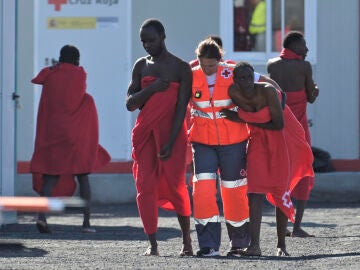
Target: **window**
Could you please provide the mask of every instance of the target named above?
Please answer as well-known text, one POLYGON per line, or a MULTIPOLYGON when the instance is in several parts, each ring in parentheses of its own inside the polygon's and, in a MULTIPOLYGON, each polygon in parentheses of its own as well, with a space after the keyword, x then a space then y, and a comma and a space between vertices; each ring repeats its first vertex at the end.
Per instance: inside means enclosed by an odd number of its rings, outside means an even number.
POLYGON ((316 0, 229 0, 225 1, 220 1, 221 13, 221 21, 220 34, 224 41, 224 47, 226 54, 226 58, 237 60, 245 60, 257 64, 266 63, 267 59, 278 56, 282 48, 282 41, 287 32, 291 30, 300 31, 304 33, 309 49, 307 60, 315 63, 316 47, 316 0))

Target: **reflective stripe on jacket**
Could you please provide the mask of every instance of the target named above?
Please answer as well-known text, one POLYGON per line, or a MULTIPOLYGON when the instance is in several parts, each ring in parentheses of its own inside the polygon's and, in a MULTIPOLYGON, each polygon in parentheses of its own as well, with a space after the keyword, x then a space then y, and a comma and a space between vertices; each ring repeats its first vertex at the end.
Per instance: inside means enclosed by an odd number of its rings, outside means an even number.
POLYGON ((234 65, 220 62, 218 67, 213 95, 211 97, 207 82, 206 76, 199 66, 193 68, 193 78, 191 104, 191 119, 192 125, 189 131, 189 140, 192 142, 196 142, 209 145, 227 145, 241 142, 247 139, 249 135, 247 124, 229 121, 219 113, 224 108, 237 111, 237 108, 228 95, 228 88, 233 82, 233 71, 234 65))

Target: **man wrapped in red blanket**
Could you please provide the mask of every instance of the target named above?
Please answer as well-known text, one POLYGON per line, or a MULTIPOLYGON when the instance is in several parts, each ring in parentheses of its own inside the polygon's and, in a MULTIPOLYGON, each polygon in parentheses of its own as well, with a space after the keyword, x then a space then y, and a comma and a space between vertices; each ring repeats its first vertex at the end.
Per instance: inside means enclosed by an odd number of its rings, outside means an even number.
MULTIPOLYGON (((77 176, 80 186, 80 195, 85 201, 90 201, 90 188, 88 174, 107 164, 110 160, 109 154, 99 143, 98 118, 94 100, 86 91, 86 73, 83 68, 79 66, 80 53, 76 47, 69 45, 65 45, 60 52, 59 64, 42 69, 36 77, 32 79, 32 83, 43 85, 38 112, 36 132, 35 147, 30 166, 33 177, 33 188, 42 196, 72 196, 75 188, 74 176, 77 176)), ((37 224, 39 231, 43 233, 50 233, 44 213, 39 213, 37 224)), ((84 210, 83 232, 95 231, 89 225, 90 211, 88 205, 84 210)))
POLYGON ((260 256, 261 252, 259 239, 262 214, 262 205, 265 194, 267 199, 276 207, 276 218, 278 239, 277 248, 277 256, 289 256, 285 242, 287 219, 293 220, 294 209, 290 197, 290 193, 303 176, 313 176, 313 158, 311 149, 305 138, 304 132, 300 124, 284 102, 281 92, 268 83, 253 83, 254 69, 250 64, 245 62, 238 62, 234 70, 234 82, 229 88, 229 95, 239 108, 237 113, 227 110, 222 112, 231 120, 248 123, 250 131, 250 136, 247 153, 247 167, 248 193, 250 217, 250 230, 251 240, 248 249, 238 251, 239 255, 250 256, 260 256))
POLYGON ((190 217, 191 211, 189 195, 185 181, 186 165, 187 130, 184 121, 187 106, 191 93, 192 76, 190 66, 184 61, 167 51, 165 44, 165 30, 161 22, 155 19, 147 19, 140 28, 140 37, 144 48, 149 55, 138 59, 133 67, 132 79, 128 88, 126 106, 129 111, 140 110, 132 135, 133 150, 132 155, 134 161, 133 168, 133 174, 136 182, 138 210, 146 233, 149 239, 150 246, 143 255, 159 255, 156 238, 158 217, 158 207, 176 211, 183 236, 183 246, 180 252, 180 256, 188 256, 193 254, 190 235, 190 217))
MULTIPOLYGON (((307 141, 311 147, 311 140, 307 116, 307 103, 313 103, 316 99, 319 93, 317 86, 313 81, 311 64, 304 60, 307 54, 308 50, 302 33, 294 31, 288 33, 283 42, 284 49, 281 52, 280 57, 270 59, 267 66, 268 72, 271 78, 275 80, 286 93, 287 98, 286 103, 302 126, 304 130, 307 141)), ((296 215, 292 233, 288 232, 288 235, 299 237, 306 237, 311 236, 300 227, 306 204, 309 198, 312 189, 314 185, 314 177, 304 177, 297 185, 290 195, 296 200, 296 215)))

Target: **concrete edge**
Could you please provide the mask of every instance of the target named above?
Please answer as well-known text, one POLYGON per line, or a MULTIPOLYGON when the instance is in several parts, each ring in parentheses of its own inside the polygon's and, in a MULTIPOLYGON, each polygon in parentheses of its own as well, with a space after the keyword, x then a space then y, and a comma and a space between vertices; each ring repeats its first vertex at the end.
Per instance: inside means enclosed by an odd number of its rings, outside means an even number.
MULTIPOLYGON (((319 202, 360 202, 360 172, 331 172, 329 173, 317 173, 315 179, 315 184, 310 197, 310 201, 319 202)), ((136 200, 136 190, 132 174, 94 174, 89 176, 92 189, 92 200, 94 204, 106 204, 129 203, 134 203, 136 200)), ((32 189, 31 174, 18 174, 16 180, 15 195, 18 196, 38 196, 32 189)), ((78 195, 78 189, 75 194, 78 195)))

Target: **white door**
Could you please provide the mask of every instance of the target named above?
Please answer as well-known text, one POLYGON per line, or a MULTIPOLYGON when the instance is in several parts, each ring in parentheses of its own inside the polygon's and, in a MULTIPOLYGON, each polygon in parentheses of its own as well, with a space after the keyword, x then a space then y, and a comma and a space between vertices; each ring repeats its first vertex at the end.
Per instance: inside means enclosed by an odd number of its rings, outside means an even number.
MULTIPOLYGON (((36 0, 35 6, 35 74, 45 66, 51 65, 53 61, 58 60, 60 48, 67 44, 75 45, 80 51, 80 65, 84 67, 87 73, 87 90, 94 98, 98 110, 100 131, 100 142, 109 152, 113 159, 122 160, 129 160, 131 149, 130 135, 132 126, 131 114, 126 111, 125 104, 126 92, 131 72, 130 60, 131 24, 130 18, 131 8, 131 0, 101 1, 52 1, 36 0)), ((35 102, 39 100, 40 93, 39 88, 35 85, 35 102)))
MULTIPOLYGON (((15 5, 15 1, 0 0, 0 56, 0 138, 1 142, 0 149, 1 154, 0 159, 0 196, 14 196, 15 162, 15 107, 13 97, 15 90, 15 5)), ((14 212, 3 213, 1 224, 12 223, 16 221, 16 216, 14 212)))

